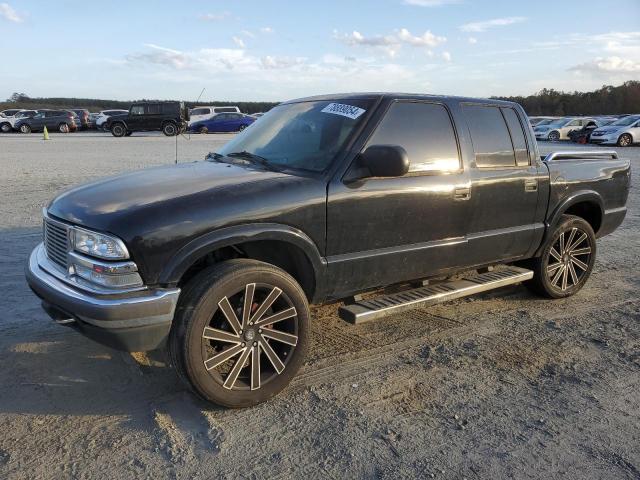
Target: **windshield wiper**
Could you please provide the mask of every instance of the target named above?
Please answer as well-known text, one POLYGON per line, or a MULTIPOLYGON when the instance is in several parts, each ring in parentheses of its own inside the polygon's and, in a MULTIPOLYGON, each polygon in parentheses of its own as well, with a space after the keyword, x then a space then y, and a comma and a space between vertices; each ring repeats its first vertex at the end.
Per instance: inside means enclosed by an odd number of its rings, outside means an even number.
POLYGON ((228 153, 227 156, 245 159, 255 164, 257 164, 269 170, 276 171, 280 170, 272 164, 265 158, 256 154, 250 152, 246 151, 228 153))

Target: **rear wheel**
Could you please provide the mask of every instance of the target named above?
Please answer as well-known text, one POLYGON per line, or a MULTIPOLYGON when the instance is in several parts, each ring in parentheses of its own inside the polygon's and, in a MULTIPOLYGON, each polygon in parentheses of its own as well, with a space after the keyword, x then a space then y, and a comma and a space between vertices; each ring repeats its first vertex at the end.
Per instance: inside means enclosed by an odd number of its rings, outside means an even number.
POLYGON ((22 133, 26 134, 31 133, 32 129, 31 128, 28 124, 24 124, 20 126, 19 131, 22 133))
POLYGON ((165 136, 173 136, 177 135, 178 131, 176 125, 172 122, 168 122, 163 125, 162 130, 165 136))
POLYGON ((111 125, 111 132, 114 137, 120 137, 124 136, 127 132, 125 126, 121 123, 115 123, 111 125))
POLYGON ((560 136, 559 132, 555 131, 553 131, 549 133, 548 138, 549 141, 559 141, 560 137, 560 136))
POLYGON ((630 134, 624 134, 619 137, 617 144, 618 146, 623 147, 630 146, 632 143, 632 138, 630 134))
POLYGON ((246 129, 247 126, 245 125, 241 125, 238 130, 240 132, 241 132, 246 129))
POLYGON ((69 133, 70 129, 68 124, 63 122, 58 125, 58 129, 60 133, 69 133))
POLYGON ((2 131, 4 133, 9 133, 11 130, 11 124, 7 122, 0 124, 0 131, 2 131))
POLYGON ((198 131, 199 131, 199 133, 203 134, 207 134, 208 132, 208 128, 205 126, 201 126, 203 127, 200 127, 198 131))
POLYGON ((307 350, 309 330, 309 310, 305 294, 295 280, 283 270, 262 262, 240 259, 225 262, 204 271, 189 282, 183 291, 172 329, 168 346, 171 360, 179 375, 194 391, 207 400, 228 407, 246 407, 268 400, 287 386, 302 364, 307 350))
POLYGON ((591 273, 594 264, 596 252, 596 239, 592 228, 589 223, 579 217, 564 214, 547 243, 540 257, 532 259, 534 274, 534 278, 526 284, 538 294, 551 298, 561 298, 570 296, 576 293, 583 287, 591 273))

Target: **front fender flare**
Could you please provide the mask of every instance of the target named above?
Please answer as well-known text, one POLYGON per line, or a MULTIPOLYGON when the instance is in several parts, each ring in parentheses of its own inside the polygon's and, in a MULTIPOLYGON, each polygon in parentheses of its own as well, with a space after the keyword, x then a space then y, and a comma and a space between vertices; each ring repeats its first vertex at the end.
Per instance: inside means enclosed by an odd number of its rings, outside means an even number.
POLYGON ((224 247, 246 242, 264 240, 274 240, 287 242, 300 248, 306 255, 313 268, 316 286, 319 286, 326 263, 312 239, 302 231, 291 226, 273 223, 257 223, 253 224, 246 224, 218 229, 203 235, 189 242, 178 251, 168 263, 162 271, 159 278, 160 284, 176 284, 191 265, 207 254, 224 247))

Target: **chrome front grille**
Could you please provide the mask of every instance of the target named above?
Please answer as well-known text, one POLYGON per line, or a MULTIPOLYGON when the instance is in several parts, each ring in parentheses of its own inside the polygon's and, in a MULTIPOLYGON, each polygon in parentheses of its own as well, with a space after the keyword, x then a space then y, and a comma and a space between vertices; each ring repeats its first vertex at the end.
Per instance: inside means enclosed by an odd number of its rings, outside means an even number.
POLYGON ((68 232, 68 227, 64 224, 45 218, 44 223, 44 243, 47 255, 49 259, 66 270, 67 268, 67 253, 69 249, 68 232))

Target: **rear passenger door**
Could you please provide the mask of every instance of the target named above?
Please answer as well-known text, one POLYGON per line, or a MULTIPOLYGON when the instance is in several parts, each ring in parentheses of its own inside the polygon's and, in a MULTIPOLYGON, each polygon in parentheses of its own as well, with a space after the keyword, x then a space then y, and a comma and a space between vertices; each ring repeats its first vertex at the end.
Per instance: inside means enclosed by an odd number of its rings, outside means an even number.
POLYGON ((161 129, 163 117, 162 112, 162 104, 146 104, 145 107, 145 117, 143 123, 143 128, 146 130, 159 130, 161 129))
POLYGON ((544 231, 543 216, 537 208, 541 184, 546 185, 546 173, 535 158, 535 149, 530 144, 524 129, 526 119, 513 108, 478 104, 462 104, 461 108, 468 127, 473 147, 473 156, 470 169, 472 214, 469 220, 468 238, 469 246, 469 264, 479 264, 503 261, 524 256, 544 231))
MULTIPOLYGON (((444 269, 464 264, 465 236, 470 216, 468 196, 470 179, 464 169, 452 118, 447 105, 435 102, 398 100, 391 103, 362 150, 372 145, 400 145, 407 151, 410 164, 409 173, 402 177, 388 178, 365 178, 351 182, 344 180, 350 175, 332 180, 329 185, 327 215, 327 257, 329 276, 333 282, 332 296, 340 297, 350 292, 424 277, 444 269)), ((350 169, 357 168, 357 156, 350 169)))

